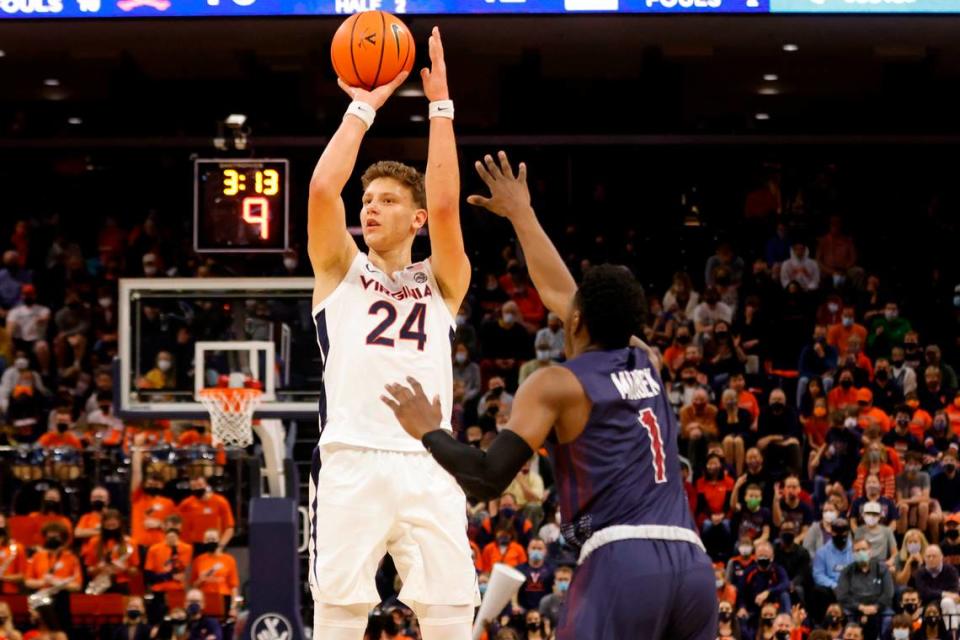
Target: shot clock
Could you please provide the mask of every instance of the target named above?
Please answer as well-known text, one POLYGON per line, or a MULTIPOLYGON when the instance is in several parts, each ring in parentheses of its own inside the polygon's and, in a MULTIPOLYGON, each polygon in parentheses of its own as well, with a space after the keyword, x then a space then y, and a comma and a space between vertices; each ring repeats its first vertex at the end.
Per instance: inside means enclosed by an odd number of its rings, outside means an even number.
POLYGON ((194 168, 194 249, 199 252, 241 253, 258 252, 282 252, 289 246, 288 187, 289 162, 284 159, 197 159, 194 168))

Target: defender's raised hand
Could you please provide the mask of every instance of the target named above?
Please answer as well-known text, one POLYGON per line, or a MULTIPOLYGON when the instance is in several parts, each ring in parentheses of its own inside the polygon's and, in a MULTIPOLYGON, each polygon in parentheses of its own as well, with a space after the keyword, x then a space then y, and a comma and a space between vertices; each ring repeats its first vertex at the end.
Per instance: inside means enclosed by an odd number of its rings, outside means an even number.
POLYGON ((403 83, 410 74, 406 71, 402 71, 390 83, 378 87, 372 90, 367 90, 363 88, 350 86, 338 78, 338 85, 351 99, 365 103, 378 110, 387 100, 403 83))
POLYGON ((421 72, 424 94, 430 102, 449 99, 449 94, 443 48, 439 28, 435 26, 428 42, 428 47, 431 64, 431 68, 423 68, 421 72))
POLYGON ((411 386, 407 387, 402 384, 387 384, 385 388, 390 397, 381 396, 381 400, 390 408, 407 433, 418 440, 428 433, 440 428, 442 417, 442 413, 439 396, 435 396, 432 402, 428 400, 420 383, 415 378, 407 376, 406 380, 411 386))
POLYGON ((490 154, 485 156, 483 162, 477 160, 475 167, 480 177, 490 190, 490 197, 472 195, 467 198, 467 203, 485 208, 497 215, 508 218, 521 213, 532 213, 530 194, 526 179, 526 164, 521 162, 516 177, 505 151, 498 151, 499 165, 490 154))

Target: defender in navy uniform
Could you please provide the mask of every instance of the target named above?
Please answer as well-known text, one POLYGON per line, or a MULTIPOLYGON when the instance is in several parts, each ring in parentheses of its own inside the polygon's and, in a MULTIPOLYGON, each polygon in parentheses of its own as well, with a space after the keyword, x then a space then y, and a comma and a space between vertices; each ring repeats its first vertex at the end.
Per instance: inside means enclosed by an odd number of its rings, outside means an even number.
POLYGON ((477 170, 491 189, 491 198, 472 197, 468 200, 509 218, 517 232, 533 279, 547 307, 565 319, 567 364, 538 370, 517 391, 509 422, 486 453, 458 442, 440 428, 440 401, 428 399, 417 381, 388 385, 384 400, 410 435, 419 439, 466 491, 484 500, 498 496, 534 452, 552 435, 565 538, 581 547, 579 562, 557 633, 559 640, 610 640, 637 639, 704 640, 716 638, 716 603, 714 571, 694 528, 682 484, 677 445, 678 429, 652 354, 635 336, 643 322, 645 303, 642 289, 627 269, 606 264, 586 273, 579 290, 530 208, 523 164, 516 178, 502 151, 499 164, 488 155, 477 170))

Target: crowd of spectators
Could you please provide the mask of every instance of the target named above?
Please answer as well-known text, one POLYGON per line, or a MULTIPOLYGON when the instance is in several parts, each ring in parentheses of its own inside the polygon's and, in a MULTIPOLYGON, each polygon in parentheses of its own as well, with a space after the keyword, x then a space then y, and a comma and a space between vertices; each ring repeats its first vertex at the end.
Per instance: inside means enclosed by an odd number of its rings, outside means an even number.
MULTIPOLYGON (((960 585, 954 565, 960 564, 960 396, 955 365, 960 357, 960 289, 945 281, 914 284, 933 293, 929 305, 916 305, 917 295, 889 277, 891 265, 860 259, 868 237, 851 235, 842 216, 795 218, 769 204, 783 197, 769 185, 747 197, 745 219, 732 221, 705 253, 686 252, 685 268, 674 273, 642 273, 641 239, 631 220, 603 221, 580 219, 553 234, 576 277, 600 262, 625 263, 648 286, 649 318, 641 336, 660 354, 663 380, 679 426, 682 476, 694 521, 715 564, 720 620, 718 638, 947 638, 959 625, 960 585)), ((93 245, 67 238, 57 216, 18 222, 3 239, 0 275, 0 445, 29 445, 52 451, 116 447, 130 457, 128 493, 97 487, 66 499, 63 478, 24 479, 17 495, 4 488, 0 515, 0 577, 4 594, 26 594, 64 583, 52 606, 59 631, 35 611, 24 637, 83 637, 72 629, 64 595, 107 584, 105 593, 125 595, 125 618, 113 637, 141 638, 156 630, 175 638, 221 637, 220 624, 236 617, 239 601, 236 565, 225 549, 235 528, 230 506, 202 477, 192 478, 189 497, 172 493, 165 478, 146 470, 142 450, 154 445, 191 446, 210 442, 202 427, 120 421, 114 414, 110 362, 117 353, 117 278, 243 274, 243 269, 191 253, 155 213, 128 228, 113 218, 103 221, 93 245)), ((507 421, 516 387, 534 371, 563 362, 563 322, 545 309, 514 242, 493 253, 487 240, 473 252, 474 284, 455 321, 453 424, 461 440, 484 449, 507 421)), ((552 468, 545 451, 538 452, 498 500, 469 503, 469 531, 481 592, 496 562, 512 564, 528 577, 516 598, 487 628, 487 638, 549 639, 555 629, 578 555, 561 536, 552 468)), ((187 329, 157 351, 137 384, 167 389, 193 338, 187 329)), ((417 637, 414 616, 396 598, 397 586, 386 561, 377 584, 387 584, 379 637, 417 637)), ((310 275, 303 257, 293 248, 255 275, 310 275)), ((18 638, 10 612, 0 602, 0 638, 18 638)))

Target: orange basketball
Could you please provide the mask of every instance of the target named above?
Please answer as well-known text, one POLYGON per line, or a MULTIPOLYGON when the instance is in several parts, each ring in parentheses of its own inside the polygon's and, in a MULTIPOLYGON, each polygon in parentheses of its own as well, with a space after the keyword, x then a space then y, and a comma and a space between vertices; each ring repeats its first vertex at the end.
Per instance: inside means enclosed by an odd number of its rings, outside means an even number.
POLYGON ((331 47, 331 57, 335 73, 348 85, 369 90, 390 82, 403 70, 410 71, 413 66, 415 54, 414 40, 407 26, 392 14, 377 9, 352 15, 343 22, 334 35, 331 47))

